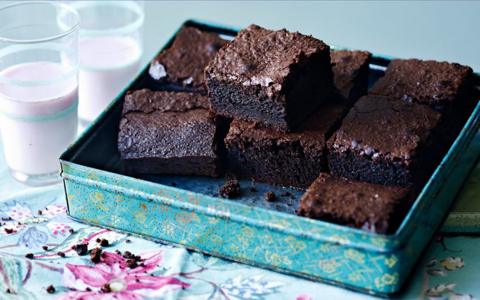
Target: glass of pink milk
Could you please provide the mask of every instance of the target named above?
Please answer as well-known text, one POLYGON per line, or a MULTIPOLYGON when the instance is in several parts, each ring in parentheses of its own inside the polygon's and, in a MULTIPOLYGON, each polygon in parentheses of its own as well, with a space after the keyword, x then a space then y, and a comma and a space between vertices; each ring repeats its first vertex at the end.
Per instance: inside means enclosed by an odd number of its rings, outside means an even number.
POLYGON ((144 20, 143 5, 137 1, 70 1, 66 2, 76 9, 81 19, 79 42, 79 116, 83 126, 94 120, 136 75, 140 68, 142 52, 142 32, 144 20))
POLYGON ((78 42, 79 16, 72 8, 64 4, 53 2, 20 2, 0 8, 0 129, 6 162, 14 179, 30 185, 44 185, 60 181, 59 170, 59 156, 75 138, 77 133, 78 79, 78 42))

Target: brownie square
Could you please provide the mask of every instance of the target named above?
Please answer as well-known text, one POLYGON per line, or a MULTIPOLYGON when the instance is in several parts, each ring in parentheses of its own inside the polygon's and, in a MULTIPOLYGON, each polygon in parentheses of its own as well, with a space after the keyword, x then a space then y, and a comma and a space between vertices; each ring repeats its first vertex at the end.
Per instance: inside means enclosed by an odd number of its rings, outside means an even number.
POLYGON ((172 87, 188 91, 194 91, 206 93, 206 88, 204 78, 204 69, 217 52, 227 41, 220 38, 218 34, 209 32, 205 32, 193 27, 183 27, 177 34, 171 46, 160 53, 151 63, 149 70, 150 77, 165 87, 172 87))
POLYGON ((330 61, 330 51, 328 46, 321 41, 310 36, 289 32, 285 30, 271 31, 252 24, 247 28, 240 31, 233 41, 221 49, 207 67, 205 75, 212 108, 220 115, 250 121, 259 122, 282 131, 288 131, 294 129, 312 113, 330 95, 333 88, 333 79, 330 61))
POLYGON ((302 197, 297 211, 299 215, 312 218, 349 226, 378 233, 393 233, 397 228, 403 219, 411 204, 412 194, 408 188, 386 186, 351 180, 322 173, 311 185, 302 197))
POLYGON ((460 64, 434 61, 430 60, 426 61, 416 59, 398 60, 391 61, 386 71, 386 74, 375 83, 370 92, 371 94, 375 94, 389 96, 408 102, 412 102, 426 105, 438 111, 442 114, 438 130, 443 132, 440 137, 443 148, 441 152, 445 153, 463 127, 467 119, 474 107, 477 99, 473 96, 472 87, 473 77, 471 68, 460 64))
POLYGON ((369 64, 371 59, 371 53, 364 51, 337 50, 331 52, 331 57, 334 79, 334 84, 341 96, 352 101, 356 100, 363 95, 367 93, 368 87, 369 64))
POLYGON ((425 61, 414 59, 401 60, 397 59, 390 62, 384 76, 377 81, 371 89, 369 93, 394 97, 409 102, 414 102, 427 105, 439 111, 443 111, 453 104, 460 107, 462 103, 456 103, 464 100, 464 96, 468 95, 468 90, 470 87, 470 81, 473 70, 469 67, 455 63, 441 62, 429 60, 425 61))
POLYGON ((297 132, 284 132, 255 123, 236 119, 230 124, 230 128, 225 140, 229 169, 238 176, 244 178, 253 178, 257 181, 299 187, 307 187, 318 175, 322 171, 326 169, 326 140, 344 115, 348 107, 347 101, 332 101, 308 119, 297 132))
POLYGON ((227 126, 222 118, 217 117, 207 109, 208 101, 207 97, 196 93, 155 92, 144 89, 127 94, 125 98, 118 139, 118 149, 125 164, 126 172, 144 174, 204 175, 209 176, 217 176, 221 174, 222 168, 220 157, 223 141, 227 126))
POLYGON ((387 185, 409 186, 416 185, 422 185, 426 177, 430 175, 440 156, 440 145, 436 144, 439 140, 435 131, 440 119, 440 113, 427 106, 408 102, 396 98, 374 95, 367 95, 358 100, 344 119, 341 126, 328 141, 328 163, 330 171, 335 175, 351 179, 387 185))
POLYGON ((237 120, 233 120, 225 142, 229 167, 238 177, 253 178, 258 181, 300 187, 307 187, 318 175, 322 171, 326 171, 326 140, 338 126, 352 104, 356 100, 355 95, 367 91, 368 67, 370 56, 369 52, 351 51, 339 51, 339 54, 331 54, 335 58, 336 64, 333 69, 340 93, 348 98, 335 97, 324 103, 320 109, 310 117, 294 132, 286 133, 252 122, 237 120))

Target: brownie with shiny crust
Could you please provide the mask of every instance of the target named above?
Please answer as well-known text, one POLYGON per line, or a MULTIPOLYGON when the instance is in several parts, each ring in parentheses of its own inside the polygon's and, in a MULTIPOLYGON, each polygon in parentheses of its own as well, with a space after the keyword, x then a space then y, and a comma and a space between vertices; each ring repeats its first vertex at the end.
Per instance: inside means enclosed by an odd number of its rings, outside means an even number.
POLYGON ((307 187, 318 175, 322 171, 326 170, 326 140, 338 126, 340 122, 359 94, 366 92, 368 83, 368 67, 370 56, 369 52, 357 51, 336 51, 332 53, 332 58, 335 63, 333 69, 336 86, 341 95, 337 97, 333 97, 324 103, 318 111, 311 116, 294 132, 286 133, 260 125, 262 124, 238 120, 233 121, 225 141, 229 166, 239 177, 253 178, 257 181, 302 187, 307 187))
POLYGON ((327 142, 328 150, 328 163, 330 171, 335 175, 352 179, 387 185, 410 186, 417 185, 421 186, 437 164, 441 154, 441 144, 436 133, 441 114, 427 106, 408 102, 392 97, 373 95, 367 95, 358 100, 344 119, 340 127, 327 142))
MULTIPOLYGON (((405 60, 397 59, 391 61, 384 76, 377 81, 371 89, 369 93, 390 96, 401 99, 408 102, 414 102, 427 105, 441 112, 455 102, 464 100, 462 97, 467 95, 470 87, 470 82, 473 70, 469 67, 455 63, 441 62, 429 60, 425 61, 416 59, 409 59, 405 60)), ((460 105, 460 102, 454 105, 460 105)))
POLYGON ((400 187, 387 186, 351 180, 344 178, 322 173, 310 186, 302 197, 297 211, 299 215, 312 218, 349 226, 378 233, 392 233, 396 230, 406 214, 412 202, 412 194, 409 189, 400 187))
POLYGON ((205 73, 209 97, 212 107, 216 113, 225 116, 249 121, 258 122, 282 131, 290 131, 297 127, 328 98, 333 88, 333 80, 329 47, 321 41, 310 36, 289 32, 285 29, 276 31, 268 30, 255 25, 252 25, 240 31, 233 41, 221 49, 207 67, 205 73))
POLYGON ((224 119, 216 116, 207 109, 208 101, 206 97, 197 93, 152 91, 146 89, 128 93, 125 98, 118 139, 118 148, 125 165, 127 172, 143 174, 164 174, 218 176, 222 173, 221 153, 223 146, 223 138, 226 133, 227 125, 224 119))
POLYGON ((368 87, 369 64, 371 59, 371 53, 364 51, 337 50, 331 52, 331 59, 334 77, 334 84, 341 96, 352 101, 356 100, 361 96, 367 93, 368 87))
POLYGON ((183 90, 190 91, 196 91, 206 93, 206 89, 204 79, 204 69, 220 48, 227 42, 214 33, 202 31, 194 27, 183 27, 177 34, 171 46, 160 53, 151 63, 149 70, 149 74, 155 81, 164 85, 172 85, 183 90))

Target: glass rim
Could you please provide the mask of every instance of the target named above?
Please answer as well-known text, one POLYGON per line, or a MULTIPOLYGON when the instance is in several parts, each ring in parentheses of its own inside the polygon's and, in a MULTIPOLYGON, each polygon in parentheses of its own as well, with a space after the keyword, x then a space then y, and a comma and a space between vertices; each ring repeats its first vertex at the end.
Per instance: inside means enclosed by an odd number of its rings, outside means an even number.
POLYGON ((129 9, 134 12, 137 16, 135 20, 131 22, 126 25, 116 28, 108 29, 88 29, 80 27, 79 32, 80 36, 93 36, 116 35, 120 35, 130 33, 135 31, 142 27, 145 19, 145 15, 144 12, 139 4, 132 1, 107 1, 95 2, 85 1, 80 2, 72 3, 72 7, 76 10, 81 20, 81 14, 80 9, 91 8, 102 6, 108 7, 117 6, 129 9))
POLYGON ((54 35, 36 39, 14 39, 5 37, 0 34, 0 42, 5 42, 13 44, 30 44, 41 43, 59 39, 63 37, 67 36, 74 32, 79 28, 80 24, 80 19, 79 15, 75 9, 68 5, 64 3, 48 1, 22 1, 3 6, 0 7, 0 13, 12 8, 22 6, 35 4, 48 5, 68 11, 70 13, 75 17, 75 23, 67 28, 64 28, 63 32, 54 35))

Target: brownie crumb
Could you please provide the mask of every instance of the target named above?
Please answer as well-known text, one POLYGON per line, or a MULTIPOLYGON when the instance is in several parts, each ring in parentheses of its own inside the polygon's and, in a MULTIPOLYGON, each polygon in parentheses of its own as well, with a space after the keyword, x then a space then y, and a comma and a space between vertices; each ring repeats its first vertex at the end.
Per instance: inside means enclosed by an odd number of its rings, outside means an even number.
POLYGON ((69 231, 70 234, 73 234, 75 232, 73 228, 70 228, 69 231))
POLYGON ((276 196, 273 192, 270 191, 266 193, 265 196, 265 200, 269 202, 273 202, 276 201, 277 197, 276 196))
POLYGON ((56 253, 58 254, 56 255, 58 255, 63 258, 66 256, 64 252, 60 251, 56 253))
POLYGON ((9 288, 7 288, 5 292, 8 294, 13 294, 14 292, 9 288))
POLYGON ((100 246, 104 247, 108 247, 109 245, 109 241, 106 239, 101 239, 100 244, 100 246))
POLYGON ((126 242, 127 243, 131 243, 132 241, 130 239, 126 239, 125 243, 126 242))
POLYGON ((110 293, 111 291, 110 285, 107 283, 105 284, 101 287, 101 291, 105 293, 110 293))
POLYGON ((98 238, 96 240, 97 243, 100 243, 102 239, 98 238))
POLYGON ((5 228, 4 231, 8 234, 10 234, 14 232, 14 230, 10 228, 5 228))
POLYGON ((89 287, 88 287, 84 290, 88 292, 92 291, 93 290, 89 287))
POLYGON ((28 253, 24 256, 29 259, 33 259, 34 258, 34 254, 32 253, 28 253))
POLYGON ((219 190, 220 197, 232 199, 238 197, 240 194, 240 186, 238 180, 234 179, 230 179, 232 180, 228 180, 219 190))
POLYGON ((123 257, 127 259, 132 257, 132 253, 128 251, 125 251, 123 255, 123 257))
POLYGON ((2 217, 1 220, 4 221, 12 221, 13 220, 12 217, 2 217))
POLYGON ((127 259, 126 263, 129 268, 133 269, 137 267, 138 266, 137 261, 135 258, 130 258, 132 259, 127 259))
POLYGON ((40 215, 44 214, 43 213, 42 210, 38 210, 37 214, 40 215))
POLYGON ((56 292, 54 291, 56 291, 54 286, 53 285, 49 285, 46 289, 47 293, 52 294, 56 292))
POLYGON ((74 249, 79 256, 83 256, 87 254, 88 252, 88 245, 83 243, 84 244, 80 244, 74 245, 74 249))
POLYGON ((122 255, 121 251, 117 249, 116 251, 115 249, 115 253, 119 255, 122 255))
POLYGON ((48 247, 49 246, 45 245, 43 247, 42 245, 42 249, 45 251, 48 251, 48 247))
POLYGON ((101 256, 102 252, 101 248, 94 248, 90 253, 91 261, 95 263, 99 263, 100 261, 101 256))

